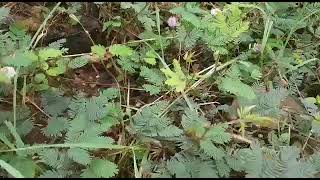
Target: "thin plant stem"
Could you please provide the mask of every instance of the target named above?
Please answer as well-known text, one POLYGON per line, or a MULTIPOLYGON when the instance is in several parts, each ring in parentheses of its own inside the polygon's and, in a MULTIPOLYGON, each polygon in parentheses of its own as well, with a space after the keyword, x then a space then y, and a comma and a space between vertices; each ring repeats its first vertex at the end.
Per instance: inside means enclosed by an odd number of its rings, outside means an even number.
POLYGON ((40 32, 44 28, 47 23, 47 21, 51 18, 53 14, 59 6, 60 6, 61 2, 58 2, 48 15, 41 25, 40 26, 35 34, 32 39, 28 47, 29 50, 32 46, 32 45, 38 36, 40 32))
POLYGON ((20 68, 19 67, 16 71, 16 75, 14 77, 14 85, 13 100, 13 125, 15 129, 16 127, 16 112, 17 100, 16 96, 17 98, 17 82, 19 71, 20 68))

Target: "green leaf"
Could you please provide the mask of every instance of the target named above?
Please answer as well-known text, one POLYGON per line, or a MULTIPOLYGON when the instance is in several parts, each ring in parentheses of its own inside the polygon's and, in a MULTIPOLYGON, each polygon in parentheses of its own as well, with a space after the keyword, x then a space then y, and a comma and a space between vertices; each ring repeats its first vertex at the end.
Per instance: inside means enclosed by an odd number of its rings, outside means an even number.
POLYGON ((102 59, 104 56, 106 52, 106 48, 102 45, 95 45, 91 47, 91 51, 92 53, 97 55, 98 57, 102 59))
POLYGON ((237 96, 243 97, 249 99, 255 99, 256 96, 252 88, 246 84, 243 83, 238 79, 233 78, 229 77, 225 77, 227 78, 223 78, 221 84, 219 84, 219 88, 224 91, 229 92, 236 95, 237 96))
POLYGON ((165 137, 175 137, 180 136, 183 132, 182 130, 172 124, 171 125, 171 121, 167 116, 159 117, 160 113, 166 108, 168 103, 165 101, 160 101, 151 106, 144 108, 141 112, 137 112, 133 117, 133 120, 134 128, 136 132, 145 136, 154 137, 160 136, 165 137))
POLYGON ((150 95, 155 95, 160 93, 161 92, 161 88, 157 86, 149 84, 145 84, 141 86, 145 89, 145 91, 150 93, 150 95))
POLYGON ((68 63, 66 59, 60 59, 56 62, 57 66, 58 67, 52 67, 47 70, 46 69, 46 73, 50 76, 57 76, 66 72, 67 68, 65 67, 67 67, 67 63, 68 63))
POLYGON ((6 145, 10 148, 13 149, 15 148, 14 144, 12 144, 6 135, 6 133, 5 135, 2 131, 0 134, 0 140, 6 145))
POLYGON ((117 58, 117 62, 121 67, 122 69, 131 73, 132 73, 136 72, 136 68, 137 69, 141 66, 140 62, 140 58, 138 54, 139 53, 134 53, 130 56, 125 56, 127 57, 120 56, 118 60, 117 58))
POLYGON ((86 165, 90 163, 91 159, 90 155, 89 155, 88 151, 80 148, 70 148, 67 153, 68 153, 68 155, 71 159, 80 164, 86 165))
POLYGON ((133 50, 129 47, 124 45, 118 44, 114 44, 116 45, 113 45, 109 47, 109 51, 112 55, 116 56, 127 57, 132 55, 133 54, 133 50))
POLYGON ((156 60, 157 56, 153 50, 151 50, 146 53, 146 57, 144 59, 148 64, 155 65, 156 64, 156 60))
POLYGON ((14 177, 17 178, 24 178, 24 176, 16 169, 9 164, 4 161, 0 159, 0 166, 4 169, 10 174, 14 177))
POLYGON ((260 79, 262 76, 262 74, 259 70, 255 69, 251 72, 251 77, 256 80, 260 80, 260 79))
POLYGON ((66 118, 62 117, 57 117, 59 118, 50 119, 48 122, 47 128, 46 126, 43 130, 43 132, 44 134, 49 137, 52 136, 58 136, 62 135, 60 133, 63 131, 67 130, 69 126, 69 122, 66 118))
POLYGON ((7 121, 3 122, 5 123, 13 137, 15 138, 17 148, 18 147, 23 147, 24 145, 24 144, 19 134, 17 133, 16 128, 14 128, 11 122, 7 121))
POLYGON ((114 177, 118 172, 119 171, 117 165, 110 161, 101 159, 96 159, 91 162, 88 169, 92 172, 91 175, 95 175, 96 177, 103 178, 107 178, 114 177))
POLYGON ((200 137, 205 133, 206 129, 207 128, 205 128, 208 123, 204 116, 199 116, 197 111, 195 110, 190 110, 189 107, 187 111, 186 109, 184 116, 183 114, 181 124, 184 129, 186 132, 195 133, 196 137, 200 137))
POLYGON ((26 51, 24 54, 25 56, 33 62, 39 61, 38 60, 38 56, 32 51, 26 51))
POLYGON ((196 27, 200 27, 201 26, 201 22, 199 17, 192 13, 186 10, 185 8, 181 7, 176 7, 170 10, 171 13, 181 15, 183 20, 184 20, 190 23, 196 27))
POLYGON ((23 122, 18 124, 17 127, 17 131, 20 136, 24 136, 28 134, 32 129, 34 124, 33 123, 31 120, 28 119, 24 121, 23 122))
POLYGON ((221 144, 228 143, 231 139, 231 135, 229 133, 225 132, 226 128, 225 126, 224 128, 222 124, 218 124, 220 125, 216 125, 208 131, 206 137, 207 137, 211 138, 209 139, 216 143, 221 144))
POLYGON ((60 50, 64 53, 67 53, 69 49, 67 48, 63 48, 63 44, 66 43, 66 39, 64 38, 62 39, 60 39, 56 41, 49 44, 48 47, 51 48, 55 49, 60 50))
POLYGON ((11 82, 10 78, 6 75, 7 74, 1 71, 0 72, 0 83, 10 83, 11 82))
POLYGON ((38 151, 37 152, 41 160, 40 161, 46 164, 51 167, 58 169, 63 167, 68 160, 65 153, 61 151, 58 150, 58 148, 53 148, 51 149, 42 149, 38 151))
POLYGON ((46 75, 42 73, 39 73, 34 76, 34 80, 36 83, 40 83, 46 80, 47 80, 46 75))
POLYGON ((44 49, 43 49, 39 51, 39 55, 40 61, 45 61, 49 59, 50 58, 56 58, 62 56, 62 51, 57 49, 50 48, 46 48, 44 49))
POLYGON ((201 140, 200 143, 200 147, 204 152, 207 155, 213 158, 214 159, 221 159, 225 156, 225 152, 221 149, 217 147, 209 140, 201 140))
POLYGON ((74 69, 80 68, 88 64, 89 62, 89 60, 83 56, 79 56, 81 57, 77 57, 73 59, 69 62, 68 67, 74 69))
POLYGON ((45 112, 49 114, 50 115, 55 117, 59 115, 64 111, 65 111, 69 104, 70 100, 68 97, 64 97, 63 94, 63 92, 59 91, 52 90, 50 91, 46 91, 41 94, 41 104, 43 107, 45 112))
POLYGON ((11 165, 18 170, 19 170, 22 175, 27 178, 34 178, 36 171, 36 165, 33 161, 32 159, 21 158, 19 157, 14 157, 10 162, 11 165))
POLYGON ((146 30, 151 31, 152 31, 152 27, 155 27, 156 25, 155 21, 151 18, 146 15, 138 15, 138 19, 143 25, 146 30))
POLYGON ((140 76, 144 77, 144 79, 150 83, 151 83, 157 86, 162 86, 163 84, 164 79, 165 81, 165 76, 161 73, 162 72, 158 70, 160 69, 152 68, 152 69, 145 67, 147 66, 142 66, 141 69, 140 76))
POLYGON ((108 22, 104 22, 103 25, 102 32, 110 28, 110 29, 114 27, 121 27, 121 22, 119 21, 106 21, 108 22))
POLYGON ((167 79, 164 83, 175 88, 176 92, 181 92, 185 89, 186 85, 186 77, 182 71, 179 63, 176 59, 173 62, 175 72, 168 68, 164 69, 164 68, 160 70, 166 75, 167 79))
POLYGON ((3 60, 3 64, 4 62, 5 64, 17 67, 26 67, 32 64, 33 61, 28 54, 22 52, 18 52, 14 54, 15 55, 5 57, 3 60))
POLYGON ((144 58, 144 59, 148 64, 155 65, 156 63, 156 59, 154 58, 144 58))

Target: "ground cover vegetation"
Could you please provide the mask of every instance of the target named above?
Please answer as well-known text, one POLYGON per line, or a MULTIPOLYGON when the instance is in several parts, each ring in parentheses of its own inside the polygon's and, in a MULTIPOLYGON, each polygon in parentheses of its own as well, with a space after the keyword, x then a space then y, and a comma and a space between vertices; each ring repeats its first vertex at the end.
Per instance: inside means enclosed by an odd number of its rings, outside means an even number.
POLYGON ((272 177, 319 177, 320 167, 320 63, 319 59, 320 31, 320 3, 267 2, 236 3, 204 3, 196 2, 180 3, 140 2, 136 3, 86 2, 41 2, 35 3, 12 2, 0 4, 0 177, 33 177, 37 178, 54 177, 96 177, 100 178, 119 177, 151 178, 158 177, 255 177, 259 178, 272 177))

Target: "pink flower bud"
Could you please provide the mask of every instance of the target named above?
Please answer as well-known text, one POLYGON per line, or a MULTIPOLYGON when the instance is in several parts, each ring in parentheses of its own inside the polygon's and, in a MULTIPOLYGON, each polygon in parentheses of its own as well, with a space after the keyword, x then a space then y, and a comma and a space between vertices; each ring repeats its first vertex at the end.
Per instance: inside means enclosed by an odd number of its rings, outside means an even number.
POLYGON ((177 18, 173 16, 171 16, 167 21, 168 26, 173 28, 179 25, 177 21, 177 18))

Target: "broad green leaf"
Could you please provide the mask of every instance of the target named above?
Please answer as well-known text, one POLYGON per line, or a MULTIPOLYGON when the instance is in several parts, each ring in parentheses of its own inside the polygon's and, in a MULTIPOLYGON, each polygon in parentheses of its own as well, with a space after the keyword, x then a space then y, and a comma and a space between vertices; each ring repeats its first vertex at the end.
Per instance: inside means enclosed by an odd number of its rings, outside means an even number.
POLYGON ((8 56, 3 59, 3 61, 5 64, 17 67, 26 67, 32 64, 33 60, 34 59, 29 59, 33 57, 28 53, 18 52, 12 55, 13 56, 8 56))
POLYGON ((27 58, 28 58, 33 62, 39 61, 38 60, 38 56, 32 51, 28 51, 24 53, 27 58))
POLYGON ((55 49, 51 48, 45 48, 47 49, 43 49, 39 51, 39 55, 40 61, 45 61, 49 59, 50 58, 56 58, 62 56, 62 51, 60 50, 55 49))
POLYGON ((36 84, 35 83, 34 88, 35 91, 40 91, 47 90, 51 87, 47 84, 36 84))
POLYGON ((106 48, 104 46, 100 45, 95 45, 91 47, 91 51, 92 53, 97 55, 99 58, 103 58, 105 54, 106 50, 106 48))
POLYGON ((13 158, 10 162, 11 165, 18 170, 19 170, 22 175, 27 178, 34 178, 36 171, 36 164, 32 161, 34 160, 30 159, 15 157, 17 158, 13 158))
POLYGON ((131 56, 133 54, 133 50, 131 48, 124 45, 118 44, 116 44, 109 47, 109 53, 110 51, 112 55, 126 57, 131 56))
POLYGON ((66 70, 66 68, 64 67, 60 67, 62 66, 58 67, 51 68, 45 72, 50 76, 57 76, 64 73, 66 70))
POLYGON ((161 70, 165 75, 167 77, 167 81, 166 79, 165 83, 166 84, 175 88, 176 92, 181 92, 185 89, 186 85, 186 77, 182 71, 179 63, 176 59, 173 62, 175 72, 168 68, 164 69, 166 68, 161 69, 161 70))
POLYGON ((53 67, 47 70, 46 73, 51 76, 57 76, 66 72, 67 68, 66 70, 67 63, 68 63, 66 59, 60 59, 56 62, 57 66, 58 67, 53 67))
POLYGON ((46 80, 47 79, 45 75, 46 74, 40 73, 39 73, 35 75, 34 80, 36 83, 40 83, 46 80))

